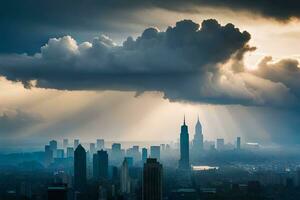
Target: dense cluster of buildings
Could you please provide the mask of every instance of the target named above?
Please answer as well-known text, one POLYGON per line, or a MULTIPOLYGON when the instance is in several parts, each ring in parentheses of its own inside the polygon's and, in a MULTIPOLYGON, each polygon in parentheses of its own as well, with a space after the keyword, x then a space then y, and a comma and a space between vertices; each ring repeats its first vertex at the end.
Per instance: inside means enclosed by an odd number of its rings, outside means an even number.
MULTIPOLYGON (((95 143, 84 144, 77 138, 71 145, 68 139, 63 139, 62 143, 52 140, 45 147, 44 152, 38 152, 29 158, 38 162, 25 162, 18 172, 10 176, 7 170, 1 174, 4 178, 0 180, 0 198, 16 200, 22 199, 41 200, 122 200, 180 200, 237 199, 263 199, 267 196, 281 196, 292 190, 297 194, 296 186, 300 185, 300 172, 295 164, 286 166, 285 162, 275 162, 274 157, 270 162, 266 162, 249 151, 244 150, 247 146, 257 150, 259 145, 255 143, 241 144, 241 138, 237 137, 234 147, 226 145, 223 138, 219 138, 214 142, 204 141, 201 124, 198 117, 195 127, 194 136, 191 140, 188 127, 184 118, 180 131, 180 138, 178 144, 164 144, 141 147, 134 143, 130 148, 124 149, 121 143, 112 143, 110 147, 103 139, 97 139, 95 143), (11 181, 7 186, 1 185, 5 180, 8 176, 11 181), (20 181, 20 189, 12 190, 14 184, 20 181), (273 193, 277 191, 275 187, 283 188, 280 194, 273 193)), ((24 155, 19 159, 24 161, 24 155)))

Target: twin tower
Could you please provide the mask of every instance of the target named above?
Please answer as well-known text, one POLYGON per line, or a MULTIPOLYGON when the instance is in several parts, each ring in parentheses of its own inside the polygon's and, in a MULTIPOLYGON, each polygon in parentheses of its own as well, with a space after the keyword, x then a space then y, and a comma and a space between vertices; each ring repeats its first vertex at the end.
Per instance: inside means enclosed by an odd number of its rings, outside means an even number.
MULTIPOLYGON (((179 168, 189 170, 190 168, 190 155, 189 138, 188 127, 185 122, 185 118, 184 116, 184 121, 182 127, 181 125, 180 142, 180 153, 179 168)), ((198 116, 197 122, 195 128, 195 132, 194 139, 193 139, 191 151, 192 151, 195 156, 199 155, 203 149, 203 140, 202 127, 198 116)))

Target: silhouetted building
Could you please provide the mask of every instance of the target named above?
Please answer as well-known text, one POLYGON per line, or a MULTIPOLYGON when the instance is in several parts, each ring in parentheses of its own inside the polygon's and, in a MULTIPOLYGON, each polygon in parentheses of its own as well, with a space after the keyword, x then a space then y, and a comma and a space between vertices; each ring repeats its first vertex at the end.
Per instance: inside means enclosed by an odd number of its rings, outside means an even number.
POLYGON ((103 149, 104 151, 105 145, 104 140, 102 139, 97 139, 97 149, 98 151, 103 149))
POLYGON ((179 168, 182 169, 190 169, 189 156, 189 138, 188 127, 185 122, 185 117, 184 119, 184 123, 181 127, 180 140, 180 153, 179 168))
POLYGON ((50 145, 45 145, 45 165, 48 166, 53 160, 53 152, 50 147, 50 145))
POLYGON ((154 158, 148 158, 145 164, 144 165, 143 174, 142 199, 145 200, 162 200, 162 179, 163 169, 161 164, 154 158))
POLYGON ((237 137, 236 145, 236 149, 239 150, 241 149, 241 138, 239 137, 237 137))
POLYGON ((121 192, 125 194, 129 194, 130 192, 130 183, 129 168, 127 159, 125 158, 122 164, 121 168, 121 172, 120 176, 121 180, 120 179, 121 187, 121 192))
POLYGON ((48 187, 48 200, 67 200, 68 198, 67 191, 67 187, 63 185, 58 185, 60 186, 54 186, 48 187))
POLYGON ((203 151, 203 146, 204 148, 203 141, 202 126, 200 122, 199 117, 198 116, 197 122, 195 128, 195 133, 193 141, 193 148, 192 148, 194 153, 197 155, 199 155, 199 152, 203 151))
POLYGON ((103 180, 108 178, 108 155, 106 151, 102 150, 101 150, 96 153, 98 154, 94 154, 93 157, 93 177, 97 180, 103 180))
POLYGON ((142 148, 142 159, 143 163, 145 163, 147 159, 148 155, 147 148, 142 148))
POLYGON ((85 188, 87 177, 86 158, 86 152, 84 148, 79 144, 74 153, 74 184, 75 190, 80 191, 81 191, 85 188))
POLYGON ((49 143, 51 151, 52 149, 53 157, 55 157, 57 156, 57 141, 53 140, 52 139, 49 143))
POLYGON ((150 157, 153 158, 157 158, 155 159, 160 160, 160 146, 151 146, 150 149, 150 157))

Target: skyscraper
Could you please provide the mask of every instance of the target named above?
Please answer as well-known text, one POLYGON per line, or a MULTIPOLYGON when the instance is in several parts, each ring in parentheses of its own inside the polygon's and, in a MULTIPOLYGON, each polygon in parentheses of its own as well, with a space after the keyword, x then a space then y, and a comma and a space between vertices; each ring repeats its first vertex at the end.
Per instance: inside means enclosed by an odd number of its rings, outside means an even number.
POLYGON ((96 147, 98 151, 104 149, 105 148, 104 143, 104 139, 97 139, 97 147, 96 147))
POLYGON ((55 158, 57 155, 57 141, 55 140, 51 140, 49 143, 50 147, 50 151, 51 150, 53 154, 53 158, 55 158))
POLYGON ((79 144, 74 153, 74 186, 76 191, 83 191, 86 183, 87 176, 86 159, 86 152, 84 148, 79 144))
POLYGON ((130 193, 130 180, 129 171, 128 162, 126 158, 125 158, 122 164, 121 171, 121 177, 120 175, 121 181, 120 179, 121 185, 121 192, 126 194, 130 193))
POLYGON ((185 122, 185 117, 184 119, 184 123, 181 127, 180 140, 180 153, 179 168, 182 169, 190 169, 189 158, 189 138, 188 127, 185 122))
POLYGON ((145 163, 147 159, 148 155, 147 148, 142 148, 142 159, 143 163, 145 163))
POLYGON ((97 180, 103 180, 108 178, 108 156, 107 151, 101 150, 96 153, 98 154, 94 154, 93 157, 93 177, 97 180))
POLYGON ((143 176, 143 182, 142 189, 143 187, 142 198, 144 200, 162 200, 162 175, 163 171, 162 166, 155 158, 148 158, 145 164, 144 163, 143 176))
POLYGON ((53 159, 53 151, 51 149, 50 145, 46 145, 45 148, 45 164, 46 166, 50 165, 53 159))
POLYGON ((150 149, 150 157, 153 158, 157 158, 155 159, 160 160, 160 146, 151 146, 150 149))
POLYGON ((241 149, 241 137, 237 137, 236 145, 236 149, 239 150, 241 149))
POLYGON ((74 156, 74 148, 72 147, 67 147, 67 158, 73 158, 74 156))
POLYGON ((195 133, 193 141, 193 149, 192 147, 193 153, 195 153, 197 155, 199 155, 197 154, 203 150, 203 141, 202 126, 200 122, 199 118, 198 116, 197 122, 195 128, 195 133))

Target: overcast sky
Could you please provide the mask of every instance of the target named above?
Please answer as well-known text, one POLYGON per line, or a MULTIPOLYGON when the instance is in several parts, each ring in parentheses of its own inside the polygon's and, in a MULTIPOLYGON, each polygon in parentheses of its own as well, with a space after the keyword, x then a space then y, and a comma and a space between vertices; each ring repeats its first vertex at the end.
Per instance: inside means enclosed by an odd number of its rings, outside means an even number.
POLYGON ((192 140, 195 122, 198 114, 203 126, 205 140, 212 140, 223 137, 226 141, 231 142, 239 135, 244 142, 284 145, 300 143, 300 71, 299 67, 300 49, 300 2, 291 0, 284 1, 252 0, 184 0, 162 1, 114 0, 110 1, 94 0, 85 1, 73 0, 60 1, 16 0, 0 1, 0 130, 1 140, 10 145, 18 145, 29 142, 43 142, 49 139, 76 138, 86 141, 102 138, 112 141, 176 141, 179 136, 180 126, 185 113, 192 140))

